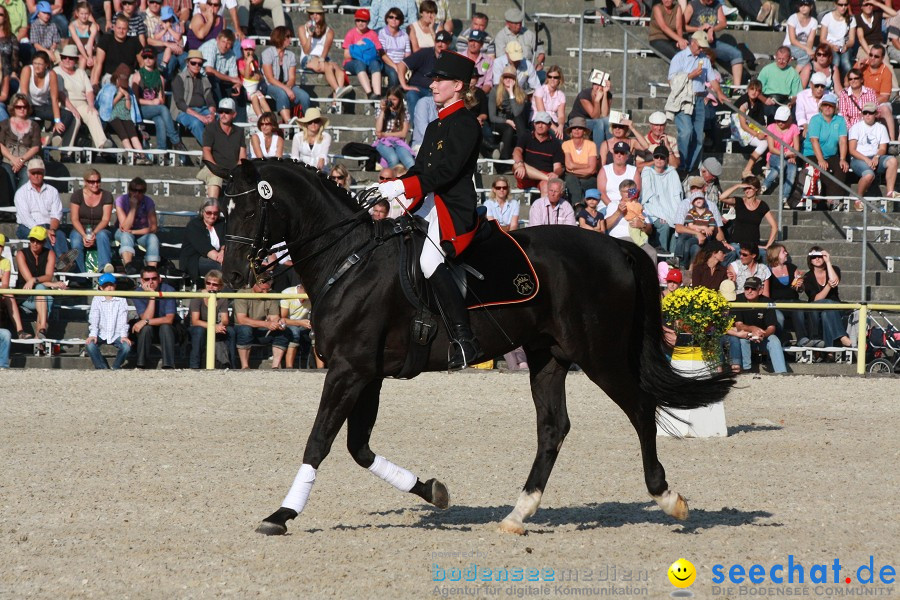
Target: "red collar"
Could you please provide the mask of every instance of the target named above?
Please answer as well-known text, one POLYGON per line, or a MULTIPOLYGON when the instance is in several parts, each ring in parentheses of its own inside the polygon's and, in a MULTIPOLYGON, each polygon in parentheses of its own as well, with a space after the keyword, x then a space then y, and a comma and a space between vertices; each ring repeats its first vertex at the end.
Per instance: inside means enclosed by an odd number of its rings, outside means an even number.
POLYGON ((438 118, 442 120, 450 115, 463 108, 464 108, 464 101, 460 99, 445 107, 441 109, 438 113, 438 118))

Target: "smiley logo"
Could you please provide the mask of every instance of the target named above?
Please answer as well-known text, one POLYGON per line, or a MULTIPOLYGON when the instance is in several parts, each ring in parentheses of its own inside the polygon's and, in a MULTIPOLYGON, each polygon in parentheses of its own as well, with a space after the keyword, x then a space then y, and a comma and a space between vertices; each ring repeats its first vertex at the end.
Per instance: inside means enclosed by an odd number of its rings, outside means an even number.
POLYGON ((684 558, 680 558, 670 566, 667 573, 669 579, 673 586, 680 588, 686 588, 692 585, 696 578, 696 570, 693 564, 684 558))

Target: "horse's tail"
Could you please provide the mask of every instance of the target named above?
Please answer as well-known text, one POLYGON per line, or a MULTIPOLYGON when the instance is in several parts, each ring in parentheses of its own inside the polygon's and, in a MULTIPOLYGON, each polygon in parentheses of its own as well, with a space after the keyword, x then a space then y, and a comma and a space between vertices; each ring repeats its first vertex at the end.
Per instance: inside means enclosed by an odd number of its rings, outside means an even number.
POLYGON ((673 368, 667 355, 662 332, 660 292, 657 273, 643 251, 634 243, 626 243, 629 258, 633 264, 636 285, 635 314, 633 336, 638 342, 633 355, 634 365, 641 389, 655 400, 655 407, 665 409, 691 409, 703 407, 723 400, 734 382, 734 378, 730 371, 704 378, 686 377, 673 368))

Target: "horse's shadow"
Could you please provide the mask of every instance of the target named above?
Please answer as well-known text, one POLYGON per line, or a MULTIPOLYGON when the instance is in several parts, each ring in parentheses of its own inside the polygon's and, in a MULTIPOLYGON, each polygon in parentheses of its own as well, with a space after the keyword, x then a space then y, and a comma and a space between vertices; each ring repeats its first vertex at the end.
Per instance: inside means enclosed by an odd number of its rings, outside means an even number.
POLYGON ((779 431, 784 429, 783 426, 775 425, 750 424, 746 425, 729 426, 727 429, 728 437, 742 433, 748 433, 772 431, 779 431))
MULTIPOLYGON (((761 522, 772 517, 772 513, 765 511, 746 511, 724 507, 719 510, 692 509, 688 522, 679 523, 656 508, 653 502, 603 502, 570 507, 542 508, 525 523, 529 533, 555 533, 559 528, 574 525, 577 530, 607 529, 640 524, 655 524, 665 526, 677 526, 674 533, 695 534, 707 529, 726 527, 758 526, 763 527, 781 527, 781 523, 761 522)), ((351 530, 371 528, 404 528, 467 531, 499 523, 509 512, 510 506, 493 506, 489 507, 456 505, 445 511, 438 511, 426 506, 369 513, 374 517, 397 516, 411 513, 418 517, 417 521, 409 523, 380 523, 372 522, 360 525, 335 525, 332 530, 351 530)))

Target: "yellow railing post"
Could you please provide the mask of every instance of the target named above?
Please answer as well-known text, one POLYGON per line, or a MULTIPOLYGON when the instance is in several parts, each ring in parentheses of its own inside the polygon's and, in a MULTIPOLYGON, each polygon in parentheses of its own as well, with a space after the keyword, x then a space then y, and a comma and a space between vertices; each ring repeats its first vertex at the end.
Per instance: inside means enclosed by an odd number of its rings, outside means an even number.
POLYGON ((857 374, 862 375, 865 373, 866 361, 867 326, 867 318, 868 306, 864 303, 859 306, 858 325, 857 354, 857 374))
POLYGON ((215 370, 215 349, 217 314, 216 310, 217 296, 215 293, 210 293, 207 298, 207 321, 206 344, 206 370, 215 370))

